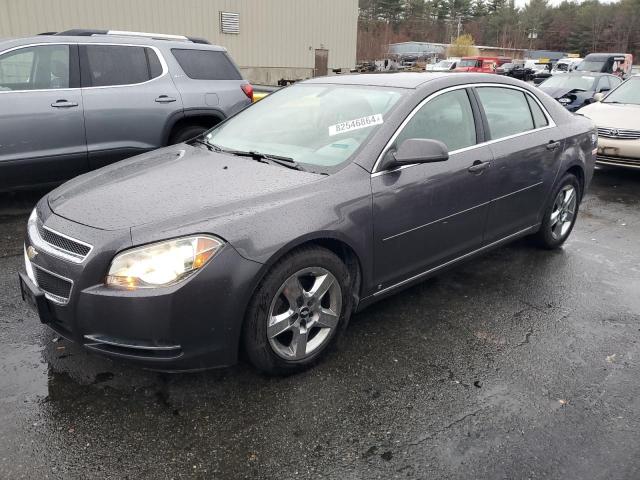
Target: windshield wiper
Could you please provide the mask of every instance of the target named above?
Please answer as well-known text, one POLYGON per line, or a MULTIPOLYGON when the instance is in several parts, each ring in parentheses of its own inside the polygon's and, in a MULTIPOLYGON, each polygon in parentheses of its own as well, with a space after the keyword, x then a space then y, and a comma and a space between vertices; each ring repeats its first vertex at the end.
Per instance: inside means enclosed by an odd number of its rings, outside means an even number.
POLYGON ((295 170, 304 171, 304 168, 299 165, 293 158, 282 156, 269 154, 253 151, 245 151, 229 150, 224 152, 235 155, 249 157, 255 160, 267 163, 274 163, 295 170))
POLYGON ((202 139, 198 138, 192 140, 193 143, 196 143, 205 146, 208 150, 218 152, 222 152, 226 151, 219 146, 202 139))

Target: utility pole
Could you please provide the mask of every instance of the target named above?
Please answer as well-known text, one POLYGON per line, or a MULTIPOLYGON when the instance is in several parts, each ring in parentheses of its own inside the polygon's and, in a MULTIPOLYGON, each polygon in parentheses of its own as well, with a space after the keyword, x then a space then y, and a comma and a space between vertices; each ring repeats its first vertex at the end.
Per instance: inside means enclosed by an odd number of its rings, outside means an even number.
POLYGON ((461 37, 460 36, 462 26, 461 19, 462 19, 461 15, 458 15, 457 33, 457 38, 461 37))

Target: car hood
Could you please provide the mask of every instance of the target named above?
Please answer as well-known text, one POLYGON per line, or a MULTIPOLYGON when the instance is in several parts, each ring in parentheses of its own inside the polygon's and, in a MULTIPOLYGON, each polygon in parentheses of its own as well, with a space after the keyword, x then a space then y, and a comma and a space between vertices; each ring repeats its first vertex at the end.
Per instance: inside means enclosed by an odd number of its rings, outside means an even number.
POLYGON ((612 127, 624 129, 640 130, 640 106, 627 104, 614 104, 598 102, 580 109, 577 113, 581 114, 591 119, 599 127, 612 127))
POLYGON ((554 87, 550 88, 548 87, 540 86, 539 89, 556 99, 560 98, 570 93, 578 98, 589 98, 593 96, 594 92, 592 91, 579 91, 573 92, 573 89, 565 87, 554 87))
POLYGON ((138 156, 83 175, 66 183, 49 194, 48 203, 54 213, 75 222, 103 230, 115 230, 134 227, 217 207, 234 207, 247 200, 255 201, 258 197, 320 180, 326 177, 319 175, 258 162, 248 158, 212 152, 202 148, 181 144, 138 156))

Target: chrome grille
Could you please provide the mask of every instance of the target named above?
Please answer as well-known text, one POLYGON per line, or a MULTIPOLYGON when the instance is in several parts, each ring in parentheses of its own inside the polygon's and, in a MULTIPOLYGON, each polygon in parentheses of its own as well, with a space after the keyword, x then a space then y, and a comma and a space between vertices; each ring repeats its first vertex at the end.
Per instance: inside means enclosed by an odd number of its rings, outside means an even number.
POLYGON ((68 302, 71 292, 74 283, 70 280, 52 273, 34 264, 32 264, 36 282, 39 288, 52 300, 58 303, 64 304, 68 302))
POLYGON ((640 130, 621 129, 605 127, 598 127, 598 135, 602 137, 617 139, 623 139, 633 140, 640 139, 640 130))
POLYGON ((43 225, 40 220, 29 221, 28 227, 29 237, 34 246, 50 254, 74 263, 81 263, 87 258, 93 247, 86 243, 72 238, 57 232, 43 225))
POLYGON ((46 242, 64 251, 84 257, 91 251, 91 247, 61 235, 46 228, 42 225, 38 223, 38 228, 41 238, 46 242))

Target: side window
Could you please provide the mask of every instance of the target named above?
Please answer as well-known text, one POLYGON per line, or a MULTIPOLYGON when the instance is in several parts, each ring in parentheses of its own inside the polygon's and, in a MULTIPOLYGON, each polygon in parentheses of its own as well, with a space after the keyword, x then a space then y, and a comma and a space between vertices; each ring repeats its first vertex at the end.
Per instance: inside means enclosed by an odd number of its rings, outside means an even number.
POLYGON ((435 139, 444 142, 450 152, 476 144, 476 131, 472 108, 466 90, 462 89, 442 94, 429 101, 415 114, 396 138, 395 145, 399 145, 405 140, 409 138, 435 139))
POLYGON ((535 128, 540 128, 548 125, 549 123, 547 118, 538 104, 530 95, 526 95, 527 100, 533 116, 535 128))
POLYGON ((192 79, 201 80, 241 80, 242 78, 239 72, 229 59, 224 51, 203 50, 189 49, 172 49, 172 53, 187 76, 192 79))
POLYGON ((162 74, 163 68, 161 63, 156 53, 153 49, 149 48, 145 48, 146 53, 149 64, 149 75, 151 79, 158 77, 162 74))
POLYGON ((497 139, 535 129, 531 111, 524 93, 518 90, 499 87, 477 87, 478 96, 486 115, 489 127, 491 139, 497 139))
POLYGON ((25 90, 69 88, 70 64, 69 45, 45 45, 24 48, 12 51, 0 56, 0 91, 15 90, 25 90))
POLYGON ((109 86, 126 85, 142 83, 152 79, 152 71, 159 72, 156 65, 153 71, 151 57, 147 55, 148 48, 133 46, 95 45, 88 45, 83 47, 82 62, 82 85, 86 87, 95 86, 109 86))

